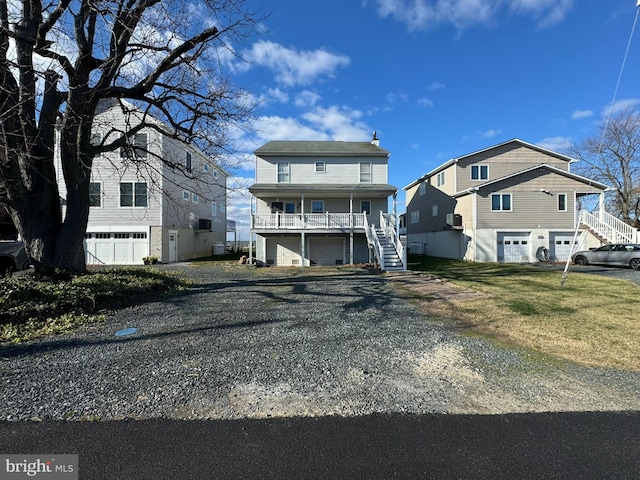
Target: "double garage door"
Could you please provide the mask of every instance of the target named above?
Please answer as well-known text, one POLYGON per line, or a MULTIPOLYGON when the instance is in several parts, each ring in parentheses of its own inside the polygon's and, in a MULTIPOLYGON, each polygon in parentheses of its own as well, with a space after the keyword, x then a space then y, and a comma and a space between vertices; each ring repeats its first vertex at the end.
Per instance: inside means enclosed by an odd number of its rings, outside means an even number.
MULTIPOLYGON (((532 246, 530 240, 531 234, 528 232, 516 232, 512 233, 498 233, 497 257, 499 262, 513 263, 535 261, 535 251, 531 251, 532 246)), ((573 240, 574 234, 570 232, 549 232, 549 259, 552 261, 566 261, 571 254, 572 250, 575 252, 575 245, 573 240)))
POLYGON ((86 263, 92 265, 115 265, 142 264, 142 258, 148 255, 149 249, 149 241, 147 232, 97 232, 85 234, 85 247, 86 263))
MULTIPOLYGON (((345 239, 342 237, 307 237, 306 250, 311 266, 330 266, 343 264, 345 260, 345 239)), ((302 266, 301 249, 301 238, 297 236, 290 237, 270 237, 267 241, 267 263, 271 265, 284 266, 302 266)))

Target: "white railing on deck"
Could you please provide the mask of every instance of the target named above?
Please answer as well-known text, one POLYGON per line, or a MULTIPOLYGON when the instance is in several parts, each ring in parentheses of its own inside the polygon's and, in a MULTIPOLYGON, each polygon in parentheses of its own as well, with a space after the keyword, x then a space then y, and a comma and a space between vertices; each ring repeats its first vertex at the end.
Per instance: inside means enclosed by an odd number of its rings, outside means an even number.
POLYGON ((607 240, 611 243, 634 243, 640 241, 638 237, 638 230, 625 223, 614 216, 606 212, 597 212, 594 214, 584 210, 579 211, 579 223, 587 226, 599 235, 607 240))
POLYGON ((405 256, 404 247, 400 241, 399 237, 396 233, 396 216, 393 214, 385 214, 382 212, 380 212, 380 225, 384 232, 388 242, 392 244, 395 249, 398 256, 406 267, 406 260, 405 256))
POLYGON ((284 213, 262 214, 256 214, 252 215, 252 229, 336 229, 365 228, 367 224, 366 219, 366 214, 362 213, 328 213, 308 214, 290 214, 284 213))
POLYGON ((376 233, 376 229, 375 225, 367 225, 365 230, 368 244, 373 246, 375 255, 378 260, 379 265, 381 270, 385 270, 384 259, 384 252, 376 233))

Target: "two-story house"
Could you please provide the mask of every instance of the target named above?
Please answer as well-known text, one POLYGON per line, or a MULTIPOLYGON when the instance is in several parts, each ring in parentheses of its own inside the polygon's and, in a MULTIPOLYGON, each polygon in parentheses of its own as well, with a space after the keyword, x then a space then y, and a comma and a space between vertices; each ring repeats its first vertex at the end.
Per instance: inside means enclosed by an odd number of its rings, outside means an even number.
POLYGON ((495 146, 450 160, 405 187, 407 206, 406 218, 408 246, 411 252, 471 261, 532 262, 548 258, 553 261, 565 261, 574 249, 600 245, 602 241, 617 242, 636 241, 637 232, 605 212, 602 206, 607 185, 570 172, 570 166, 575 159, 517 139, 513 139, 495 146), (595 214, 580 210, 587 198, 598 200, 600 208, 595 214))
POLYGON ((388 183, 388 163, 390 152, 380 147, 375 135, 371 142, 313 141, 272 141, 256 150, 256 183, 249 188, 252 195, 251 233, 256 235, 256 259, 268 265, 289 266, 337 265, 377 262, 385 269, 402 268, 398 246, 394 215, 388 213, 389 197, 397 194, 397 188, 388 183))
MULTIPOLYGON (((226 181, 228 174, 208 157, 195 148, 165 134, 163 125, 157 122, 152 127, 145 127, 130 137, 127 145, 119 150, 103 153, 94 158, 90 186, 90 212, 85 238, 86 264, 141 264, 144 256, 156 256, 162 262, 173 262, 211 255, 216 245, 223 245, 226 241, 226 181)), ((128 104, 124 110, 118 101, 104 101, 99 105, 95 115, 92 143, 109 142, 140 124, 141 112, 128 104)), ((61 195, 65 197, 64 182, 60 177, 61 195)))

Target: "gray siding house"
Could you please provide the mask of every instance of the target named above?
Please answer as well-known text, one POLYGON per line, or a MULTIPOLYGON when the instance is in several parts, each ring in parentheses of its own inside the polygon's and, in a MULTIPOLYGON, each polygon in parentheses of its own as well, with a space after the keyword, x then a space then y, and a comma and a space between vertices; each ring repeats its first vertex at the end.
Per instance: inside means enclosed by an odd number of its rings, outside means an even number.
POLYGON ((342 265, 376 261, 384 265, 384 269, 401 268, 402 252, 396 252, 402 247, 397 240, 394 215, 388 213, 389 197, 396 194, 397 188, 388 184, 388 160, 391 153, 380 147, 376 137, 370 142, 310 141, 272 141, 256 150, 256 182, 249 189, 252 195, 251 233, 256 235, 256 259, 268 265, 284 266, 342 265))
POLYGON ((447 258, 484 262, 535 262, 543 255, 553 261, 565 261, 575 249, 597 246, 604 242, 637 241, 637 231, 606 213, 602 208, 596 212, 582 211, 580 207, 584 199, 591 197, 599 200, 599 205, 604 205, 603 196, 608 186, 570 172, 572 158, 514 138, 504 143, 450 160, 405 187, 407 206, 406 218, 407 244, 411 252, 447 258))
MULTIPOLYGON (((194 148, 162 133, 164 127, 159 123, 153 127, 144 128, 131 136, 128 147, 94 157, 90 190, 90 213, 85 239, 86 264, 141 264, 145 256, 157 256, 161 262, 174 262, 212 255, 214 245, 226 243, 226 180, 229 175, 209 158, 194 148)), ((102 102, 96 112, 92 142, 97 145, 123 135, 135 125, 139 125, 142 114, 128 104, 124 112, 120 102, 102 102)), ((60 177, 59 184, 64 191, 64 182, 60 177)), ((66 192, 60 191, 63 198, 66 192)))

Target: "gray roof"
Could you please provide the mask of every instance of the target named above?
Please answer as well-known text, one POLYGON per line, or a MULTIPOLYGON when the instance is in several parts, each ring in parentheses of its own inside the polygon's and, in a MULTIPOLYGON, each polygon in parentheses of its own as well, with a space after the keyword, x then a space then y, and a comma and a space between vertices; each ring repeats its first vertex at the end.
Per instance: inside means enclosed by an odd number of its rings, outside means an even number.
POLYGON ((254 151, 255 155, 263 157, 270 156, 293 156, 297 157, 306 156, 377 156, 389 157, 390 152, 369 142, 318 141, 271 141, 254 151))

